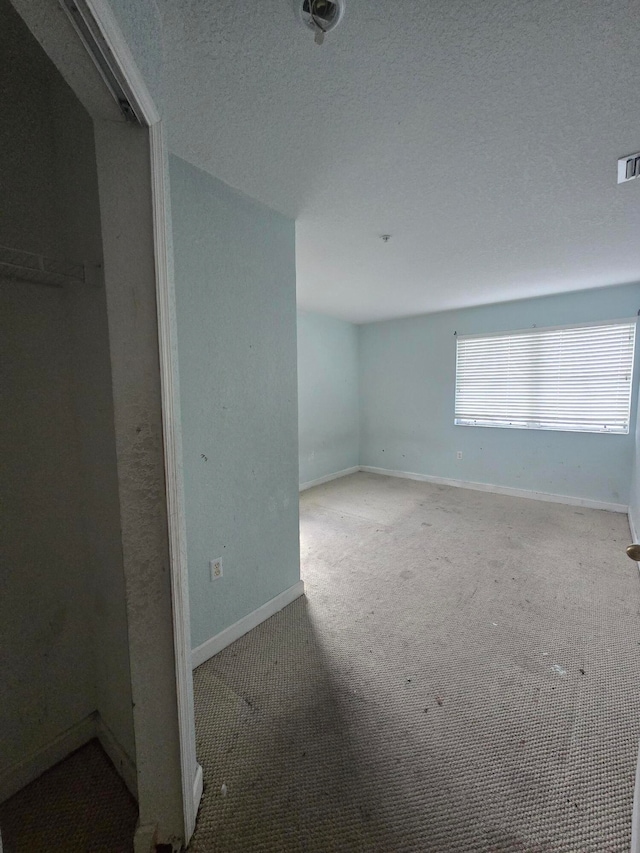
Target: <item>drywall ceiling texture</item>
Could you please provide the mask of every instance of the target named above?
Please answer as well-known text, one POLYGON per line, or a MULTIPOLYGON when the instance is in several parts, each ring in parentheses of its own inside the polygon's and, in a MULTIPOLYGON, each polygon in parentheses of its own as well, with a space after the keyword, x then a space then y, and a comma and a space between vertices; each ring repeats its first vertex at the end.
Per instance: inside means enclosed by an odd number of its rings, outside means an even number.
POLYGON ((259 4, 220 0, 214 6, 180 0, 160 0, 168 65, 167 102, 171 150, 236 188, 296 219, 299 306, 359 322, 640 280, 640 181, 616 185, 616 158, 640 150, 637 26, 637 4, 628 0, 535 0, 531 2, 451 0, 414 1, 348 0, 345 19, 320 48, 296 18, 291 0, 265 0, 259 4), (384 232, 394 235, 386 245, 379 238, 384 232))

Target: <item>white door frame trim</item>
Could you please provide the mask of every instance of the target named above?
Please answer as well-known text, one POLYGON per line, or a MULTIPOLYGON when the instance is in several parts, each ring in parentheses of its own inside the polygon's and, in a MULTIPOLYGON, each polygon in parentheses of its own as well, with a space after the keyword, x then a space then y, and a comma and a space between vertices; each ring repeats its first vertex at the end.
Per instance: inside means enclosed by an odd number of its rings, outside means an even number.
POLYGON ((108 49, 112 59, 126 83, 129 90, 136 99, 136 105, 141 113, 141 121, 150 128, 160 122, 161 116, 134 59, 133 55, 107 0, 84 0, 83 5, 90 14, 108 49))
POLYGON ((167 202, 167 191, 165 179, 165 151, 163 131, 159 121, 150 127, 150 156, 151 160, 156 280, 164 451, 172 597, 173 635, 175 662, 185 829, 185 845, 189 842, 194 830, 196 817, 202 792, 202 771, 196 760, 195 743, 195 724, 192 675, 188 575, 186 552, 185 516, 181 458, 179 395, 176 364, 177 352, 171 308, 171 287, 168 270, 166 206, 167 202))
POLYGON ((179 424, 180 420, 176 360, 176 345, 172 306, 172 285, 170 277, 167 238, 167 190, 165 178, 166 154, 163 128, 160 114, 134 59, 131 51, 107 0, 85 0, 85 5, 137 103, 142 121, 149 129, 154 235, 154 245, 164 453, 172 599, 173 632, 180 744, 181 779, 186 846, 194 830, 196 816, 202 791, 202 771, 196 760, 195 731, 190 643, 190 629, 184 505, 179 424))

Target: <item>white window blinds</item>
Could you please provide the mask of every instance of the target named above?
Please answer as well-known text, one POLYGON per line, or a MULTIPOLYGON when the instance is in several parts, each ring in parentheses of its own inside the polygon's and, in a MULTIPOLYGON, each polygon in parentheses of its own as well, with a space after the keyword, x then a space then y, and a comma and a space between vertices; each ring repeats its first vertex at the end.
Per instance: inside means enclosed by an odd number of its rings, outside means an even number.
POLYGON ((629 426, 636 322, 630 321, 587 326, 531 330, 497 335, 457 337, 455 424, 466 425, 614 433, 629 433, 629 426))

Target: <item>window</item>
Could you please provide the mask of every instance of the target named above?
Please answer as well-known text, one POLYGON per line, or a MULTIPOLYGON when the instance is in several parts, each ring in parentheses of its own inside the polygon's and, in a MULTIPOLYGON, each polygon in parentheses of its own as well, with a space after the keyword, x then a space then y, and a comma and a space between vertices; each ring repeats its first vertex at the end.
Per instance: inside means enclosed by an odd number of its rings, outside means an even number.
POLYGON ((595 325, 531 330, 495 335, 457 337, 455 424, 464 425, 613 433, 624 434, 629 432, 636 321, 626 321, 595 325))

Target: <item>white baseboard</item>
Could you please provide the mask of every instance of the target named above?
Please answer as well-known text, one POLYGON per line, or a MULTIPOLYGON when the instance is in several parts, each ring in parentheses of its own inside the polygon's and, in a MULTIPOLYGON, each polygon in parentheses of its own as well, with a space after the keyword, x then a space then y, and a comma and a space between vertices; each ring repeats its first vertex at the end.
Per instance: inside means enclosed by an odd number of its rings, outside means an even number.
POLYGON ((138 825, 135 832, 134 839, 134 853, 155 853, 156 849, 157 833, 157 826, 154 824, 138 825))
POLYGON ((299 491, 301 492, 311 488, 342 477, 355 473, 356 473, 362 469, 358 466, 354 466, 307 482, 299 485, 299 491))
MULTIPOLYGON (((359 471, 456 487, 549 502, 622 513, 629 513, 629 507, 623 504, 600 501, 572 496, 541 492, 537 491, 464 480, 400 471, 369 466, 356 466, 300 485, 299 490, 302 491, 359 471)), ((638 530, 634 531, 632 516, 629 514, 630 525, 634 541, 637 541, 638 530)))
POLYGON ((496 485, 413 473, 386 469, 369 466, 360 466, 361 471, 371 473, 445 485, 530 499, 622 513, 628 513, 628 505, 612 503, 576 497, 496 485))
POLYGON ((640 534, 640 523, 636 523, 633 513, 629 507, 628 517, 631 536, 632 541, 637 543, 639 541, 638 537, 640 534))
POLYGON ((134 763, 122 747, 110 729, 98 713, 95 722, 95 732, 103 748, 134 798, 138 800, 137 781, 137 771, 134 763))
POLYGON ((197 764, 196 772, 193 784, 193 799, 194 819, 197 815, 203 792, 203 772, 201 764, 197 764))
POLYGON ((244 635, 267 619, 304 594, 304 584, 301 580, 232 625, 192 650, 192 665, 194 669, 244 635))
POLYGON ((137 778, 135 766, 106 724, 102 720, 97 710, 76 723, 48 744, 3 771, 0 775, 0 802, 4 801, 29 784, 55 765, 97 736, 102 746, 133 796, 137 799, 137 778))
POLYGON ((76 750, 83 746, 96 735, 96 714, 92 713, 69 728, 48 744, 28 755, 23 759, 9 767, 0 774, 0 802, 6 800, 76 750))

